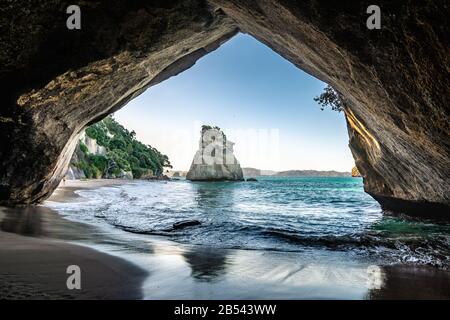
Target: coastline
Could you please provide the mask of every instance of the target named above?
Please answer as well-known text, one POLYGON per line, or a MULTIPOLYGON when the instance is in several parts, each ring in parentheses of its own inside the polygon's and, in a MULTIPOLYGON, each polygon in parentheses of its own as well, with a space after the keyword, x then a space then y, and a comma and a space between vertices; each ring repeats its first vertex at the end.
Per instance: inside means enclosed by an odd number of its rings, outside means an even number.
POLYGON ((89 179, 85 180, 66 180, 64 183, 63 180, 53 193, 46 201, 54 201, 61 202, 70 201, 77 198, 81 197, 75 193, 75 191, 85 189, 91 189, 110 186, 114 186, 131 183, 135 180, 117 179, 89 179))
POLYGON ((80 299, 84 300, 101 299, 139 299, 143 297, 140 287, 147 273, 123 259, 106 254, 90 248, 52 240, 32 238, 4 232, 0 232, 0 299, 80 299), (81 270, 81 290, 68 290, 66 286, 67 276, 66 270, 69 265, 78 265, 81 270))
MULTIPOLYGON (((18 300, 23 299, 79 299, 83 300, 102 299, 139 299, 143 298, 141 286, 148 273, 127 260, 81 245, 74 244, 64 240, 48 238, 46 227, 42 220, 45 215, 50 215, 46 220, 53 220, 55 212, 41 206, 33 206, 24 208, 8 208, 0 207, 0 299, 18 300), (67 290, 66 282, 69 275, 65 271, 69 265, 79 265, 81 272, 81 290, 67 290), (19 219, 25 219, 22 223, 17 223, 15 215, 19 219)), ((78 197, 74 191, 81 189, 115 185, 127 182, 115 181, 66 181, 66 185, 58 187, 57 191, 51 197, 51 201, 69 201, 78 197)))
MULTIPOLYGON (((450 299, 450 272, 427 266, 399 265, 374 265, 369 262, 354 262, 340 252, 324 253, 325 259, 310 256, 310 252, 299 253, 258 250, 228 249, 176 243, 159 236, 133 234, 113 227, 102 230, 96 226, 66 219, 45 205, 22 208, 0 208, 0 299, 450 299), (78 263, 82 270, 82 290, 66 290, 66 266, 78 263)), ((48 201, 84 201, 74 192, 78 190, 121 185, 133 181, 121 180, 98 180, 76 181, 68 180, 65 185, 61 185, 48 201)))

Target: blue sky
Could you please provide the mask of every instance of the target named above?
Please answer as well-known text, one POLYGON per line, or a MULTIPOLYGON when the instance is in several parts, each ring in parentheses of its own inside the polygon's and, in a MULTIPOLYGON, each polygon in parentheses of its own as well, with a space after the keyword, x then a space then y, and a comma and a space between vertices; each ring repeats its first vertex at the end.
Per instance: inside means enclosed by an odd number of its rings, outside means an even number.
POLYGON ((235 143, 235 154, 243 167, 252 167, 275 170, 306 169, 350 171, 354 163, 348 145, 348 138, 344 115, 330 110, 321 111, 313 98, 322 92, 325 84, 299 69, 264 45, 248 35, 239 34, 213 52, 199 60, 192 68, 155 86, 150 88, 115 114, 115 118, 130 130, 135 130, 138 139, 155 147, 168 156, 176 170, 188 170, 198 145, 199 131, 202 124, 217 125, 226 131, 227 137, 235 143))

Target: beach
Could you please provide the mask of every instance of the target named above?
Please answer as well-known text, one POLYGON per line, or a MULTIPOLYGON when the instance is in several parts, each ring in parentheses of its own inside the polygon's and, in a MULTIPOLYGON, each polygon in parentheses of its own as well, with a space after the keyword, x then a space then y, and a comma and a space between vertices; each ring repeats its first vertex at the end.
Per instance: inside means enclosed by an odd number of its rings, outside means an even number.
POLYGON ((0 266, 0 299, 139 299, 143 297, 139 286, 146 274, 144 271, 122 259, 111 256, 86 247, 49 240, 43 240, 4 232, 0 232, 0 255, 1 259, 0 266), (66 270, 69 265, 78 265, 82 271, 82 285, 81 290, 68 290, 66 283, 68 276, 66 270))
MULTIPOLYGON (((135 265, 123 259, 109 255, 88 247, 69 243, 70 235, 67 235, 66 241, 48 237, 49 227, 57 214, 39 205, 25 208, 0 208, 0 220, 1 225, 0 238, 0 299, 138 299, 142 298, 141 284, 147 273, 135 265), (66 272, 68 265, 76 265, 80 267, 82 276, 82 285, 81 290, 67 290, 66 281, 69 276, 66 272), (47 218, 47 222, 42 221, 47 218)), ((70 201, 78 196, 73 191, 83 188, 91 188, 122 183, 122 181, 98 180, 100 181, 66 181, 65 186, 61 186, 52 196, 53 201, 70 201)), ((59 229, 56 222, 51 228, 59 229)), ((77 238, 74 231, 73 237, 77 238)))
MULTIPOLYGON (((51 204, 89 201, 77 191, 104 188, 110 193, 119 186, 136 183, 132 181, 111 180, 69 181, 60 186, 52 197, 42 205, 23 208, 0 208, 0 299, 446 299, 450 298, 450 275, 448 271, 430 266, 401 264, 380 265, 369 259, 355 259, 346 252, 314 249, 295 252, 268 250, 246 250, 175 242, 163 236, 131 233, 101 223, 96 220, 91 223, 81 223, 58 213, 51 204), (66 286, 67 275, 66 268, 70 265, 79 265, 81 270, 81 290, 68 290, 66 286)), ((148 182, 161 188, 166 182, 148 182)))
POLYGON ((60 201, 58 202, 70 201, 79 197, 74 191, 78 190, 87 189, 91 189, 103 187, 121 185, 132 182, 132 180, 118 179, 90 179, 88 180, 70 180, 62 181, 58 187, 48 199, 50 201, 60 201))

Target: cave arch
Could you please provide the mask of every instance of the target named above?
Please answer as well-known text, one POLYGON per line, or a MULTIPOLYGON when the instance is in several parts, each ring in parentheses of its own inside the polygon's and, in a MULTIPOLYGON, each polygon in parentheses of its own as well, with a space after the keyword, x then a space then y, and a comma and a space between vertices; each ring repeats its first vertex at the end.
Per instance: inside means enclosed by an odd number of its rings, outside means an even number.
POLYGON ((0 78, 6 85, 3 90, 0 129, 1 134, 0 203, 10 205, 36 203, 48 197, 60 181, 74 148, 79 132, 86 126, 117 110, 149 87, 192 66, 199 58, 214 50, 239 31, 248 33, 300 68, 336 88, 346 99, 346 116, 352 153, 364 180, 365 190, 381 203, 384 208, 418 215, 439 214, 447 217, 450 205, 449 166, 449 63, 448 22, 445 1, 427 1, 426 5, 393 3, 389 1, 378 1, 383 15, 381 30, 368 30, 365 24, 368 1, 353 1, 338 4, 314 0, 301 2, 278 0, 242 1, 202 0, 180 1, 125 1, 113 0, 81 5, 83 20, 81 30, 68 30, 65 25, 67 1, 42 1, 39 5, 11 3, 1 5, 1 33, 0 78))

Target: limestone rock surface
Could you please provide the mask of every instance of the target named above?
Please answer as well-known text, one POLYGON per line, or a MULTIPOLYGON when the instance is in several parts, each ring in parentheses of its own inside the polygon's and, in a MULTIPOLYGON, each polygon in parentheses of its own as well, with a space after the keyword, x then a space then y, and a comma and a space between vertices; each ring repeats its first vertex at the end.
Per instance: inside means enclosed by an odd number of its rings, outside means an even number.
POLYGON ((233 154, 233 149, 234 143, 227 140, 225 134, 217 127, 213 128, 208 126, 203 126, 200 137, 199 148, 195 155, 190 168, 186 176, 186 179, 194 181, 210 181, 233 180, 243 180, 243 172, 238 161, 233 154))
POLYGON ((71 1, 51 1, 1 1, 0 6, 0 79, 2 83, 0 121, 0 203, 10 205, 38 203, 50 195, 65 173, 79 135, 83 128, 117 110, 148 88, 191 67, 198 59, 214 50, 239 31, 250 34, 299 68, 332 85, 346 100, 345 114, 349 133, 349 145, 364 182, 364 187, 385 209, 420 215, 438 214, 450 218, 450 81, 449 6, 447 0, 402 1, 378 0, 376 4, 381 8, 381 30, 369 30, 366 25, 368 1, 349 1, 221 0, 123 1, 119 0, 89 1, 82 4, 82 30, 73 31, 67 30, 65 9, 71 1))

